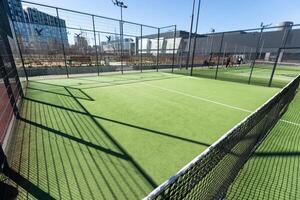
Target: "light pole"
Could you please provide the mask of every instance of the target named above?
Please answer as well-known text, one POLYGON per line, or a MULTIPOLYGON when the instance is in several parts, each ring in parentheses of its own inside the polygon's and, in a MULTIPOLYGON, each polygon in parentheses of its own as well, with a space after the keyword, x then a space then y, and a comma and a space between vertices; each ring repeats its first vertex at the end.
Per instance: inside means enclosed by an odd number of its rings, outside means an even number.
POLYGON ((186 64, 186 68, 187 70, 189 65, 189 61, 191 46, 191 40, 193 28, 194 20, 194 16, 195 4, 195 0, 193 0, 192 12, 191 19, 190 32, 189 32, 188 47, 187 57, 186 64))
POLYGON ((121 69, 123 75, 123 8, 128 8, 128 6, 124 4, 124 2, 117 0, 112 0, 113 4, 119 7, 120 7, 121 14, 120 29, 120 33, 121 49, 121 69))
POLYGON ((194 35, 195 33, 194 38, 194 43, 192 57, 192 63, 191 67, 190 76, 194 75, 193 74, 193 70, 194 64, 195 53, 197 38, 198 31, 199 17, 200 12, 201 0, 199 0, 198 5, 197 15, 196 24, 196 29, 194 35))

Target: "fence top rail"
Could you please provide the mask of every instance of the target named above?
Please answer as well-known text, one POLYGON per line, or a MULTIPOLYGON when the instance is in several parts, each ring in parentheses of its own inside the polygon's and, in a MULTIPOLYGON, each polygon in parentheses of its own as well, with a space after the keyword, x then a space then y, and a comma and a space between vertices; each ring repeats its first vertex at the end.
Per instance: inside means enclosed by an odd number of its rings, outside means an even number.
MULTIPOLYGON (((213 35, 220 34, 233 33, 240 32, 255 31, 261 31, 262 29, 265 30, 277 28, 283 28, 287 26, 282 25, 284 26, 277 26, 267 27, 261 28, 263 27, 256 28, 242 29, 238 30, 226 31, 221 32, 207 33, 201 33, 197 35, 202 36, 205 35, 203 36, 213 35)), ((295 24, 291 25, 291 27, 296 27, 300 26, 300 24, 295 24)))
MULTIPOLYGON (((21 0, 22 3, 26 3, 28 4, 40 6, 45 7, 61 10, 62 10, 75 13, 80 14, 91 16, 97 17, 110 20, 117 21, 121 21, 121 20, 113 18, 103 16, 99 15, 92 14, 84 12, 78 11, 73 10, 59 7, 47 5, 45 4, 37 3, 24 0, 21 0)), ((126 20, 122 20, 123 23, 128 23, 130 24, 142 26, 150 28, 158 29, 159 27, 152 26, 138 23, 127 21, 126 20)))
POLYGON ((178 178, 184 174, 194 166, 198 161, 202 159, 211 152, 211 150, 215 148, 218 145, 226 138, 230 136, 235 129, 243 124, 252 116, 259 111, 268 104, 277 96, 279 95, 291 85, 298 79, 299 80, 300 79, 300 75, 299 75, 295 78, 289 83, 281 90, 274 95, 266 102, 258 108, 243 120, 231 129, 226 133, 210 146, 203 152, 191 161, 181 169, 173 176, 171 177, 160 185, 149 194, 142 200, 151 200, 158 196, 168 185, 170 185, 175 182, 178 178))
POLYGON ((171 28, 175 28, 177 26, 175 25, 168 25, 170 26, 159 27, 159 29, 171 28))

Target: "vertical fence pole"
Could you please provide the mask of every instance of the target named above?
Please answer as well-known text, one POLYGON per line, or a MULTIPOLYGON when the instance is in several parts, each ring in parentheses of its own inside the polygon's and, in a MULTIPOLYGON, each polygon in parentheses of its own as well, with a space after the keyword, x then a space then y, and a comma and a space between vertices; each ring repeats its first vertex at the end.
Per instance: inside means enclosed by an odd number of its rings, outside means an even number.
POLYGON ((158 73, 159 63, 159 58, 160 54, 159 56, 160 47, 159 49, 160 37, 160 28, 158 28, 158 32, 157 45, 157 52, 156 63, 157 67, 156 65, 156 70, 158 73))
POLYGON ((256 59, 258 55, 259 51, 259 47, 262 39, 264 27, 261 28, 261 29, 259 38, 256 46, 256 50, 255 55, 250 66, 251 69, 248 81, 248 85, 249 84, 251 83, 252 73, 253 75, 253 70, 255 65, 256 59))
POLYGON ((176 42, 177 28, 177 27, 178 26, 174 25, 174 33, 173 48, 172 63, 172 74, 174 71, 175 58, 175 54, 176 42))
POLYGON ((210 50, 210 55, 208 63, 208 67, 210 64, 213 56, 213 52, 214 38, 214 34, 212 34, 211 37, 212 37, 211 41, 210 50))
MULTIPOLYGON (((23 54, 20 46, 20 42, 18 38, 17 34, 15 34, 16 36, 16 40, 18 51, 20 55, 22 65, 22 69, 23 68, 26 79, 27 83, 28 81, 28 75, 27 71, 25 67, 25 64, 23 54)), ((17 24, 13 23, 13 25, 15 32, 20 33, 20 31, 19 26, 17 24)), ((20 37, 22 37, 21 34, 20 35, 20 37)))
POLYGON ((225 42, 224 50, 223 54, 222 63, 222 68, 224 66, 224 62, 226 54, 227 44, 227 42, 225 42))
MULTIPOLYGON (((251 46, 248 58, 249 62, 251 60, 253 48, 251 46)), ((250 67, 251 67, 251 66, 250 65, 250 67)))
POLYGON ((195 2, 195 0, 193 0, 192 12, 191 19, 190 32, 189 32, 188 47, 187 57, 186 64, 186 69, 188 69, 189 65, 190 54, 191 46, 191 39, 193 30, 194 18, 195 2))
POLYGON ((215 75, 215 79, 217 79, 219 66, 220 58, 221 53, 223 45, 224 33, 224 31, 222 34, 220 48, 219 49, 218 58, 216 71, 215 75))
POLYGON ((98 32, 98 42, 100 57, 100 64, 99 68, 101 66, 102 62, 102 56, 101 43, 100 32, 98 32))
POLYGON ((95 49, 96 55, 96 59, 97 71, 99 77, 100 71, 99 66, 98 55, 97 44, 96 37, 95 24, 94 15, 92 15, 93 27, 94 39, 95 49))
MULTIPOLYGON (((121 19, 120 24, 120 35, 121 49, 121 54, 120 52, 121 60, 120 58, 121 64, 121 72, 123 75, 123 22, 121 19)), ((121 10, 122 12, 122 7, 121 10)))
POLYGON ((198 5, 197 13, 196 22, 195 34, 194 39, 193 51, 192 56, 192 63, 191 67, 190 76, 194 75, 193 74, 194 62, 196 47, 197 41, 198 28, 199 20, 200 10, 201 0, 199 0, 198 5))
POLYGON ((58 18, 58 22, 60 33, 61 40, 63 52, 65 66, 66 70, 67 76, 69 79, 69 74, 67 64, 65 49, 63 37, 62 35, 61 24, 59 16, 58 8, 56 8, 57 18, 58 18))
POLYGON ((260 49, 260 53, 259 54, 258 59, 261 59, 262 51, 263 51, 264 45, 265 40, 262 40, 262 44, 260 49))
POLYGON ((286 27, 285 28, 281 43, 281 47, 278 50, 275 63, 274 64, 270 78, 268 86, 271 87, 273 79, 275 72, 280 56, 280 55, 284 50, 285 46, 286 48, 286 43, 287 43, 290 31, 290 29, 286 27))
POLYGON ((140 45, 140 70, 142 74, 143 66, 143 54, 142 56, 143 52, 143 41, 142 43, 143 39, 143 25, 142 24, 140 30, 141 32, 140 39, 141 37, 140 42, 141 40, 140 45))

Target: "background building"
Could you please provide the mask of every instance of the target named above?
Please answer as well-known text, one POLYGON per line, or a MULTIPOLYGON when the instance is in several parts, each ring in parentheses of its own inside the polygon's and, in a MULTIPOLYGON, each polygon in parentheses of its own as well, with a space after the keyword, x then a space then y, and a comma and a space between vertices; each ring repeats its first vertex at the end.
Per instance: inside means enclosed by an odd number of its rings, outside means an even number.
POLYGON ((62 42, 64 45, 68 45, 68 39, 66 25, 65 21, 56 17, 40 11, 34 8, 23 8, 21 2, 18 0, 10 0, 8 1, 12 18, 15 28, 16 35, 20 44, 21 48, 26 49, 26 51, 38 51, 41 53, 55 53, 61 48, 62 42))
MULTIPOLYGON (((296 46, 300 47, 300 29, 292 29, 293 23, 291 22, 282 22, 277 26, 282 26, 276 29, 265 29, 262 36, 262 40, 259 49, 259 57, 267 61, 270 60, 274 60, 279 47, 281 47, 282 41, 287 38, 286 47, 292 46, 296 46)), ((230 32, 225 34, 221 51, 221 54, 232 55, 247 55, 252 54, 254 55, 260 35, 260 31, 244 32, 246 31, 240 31, 238 32, 230 32)), ((177 31, 175 40, 174 39, 174 32, 160 33, 159 52, 161 54, 173 54, 174 40, 175 42, 175 54, 184 56, 187 54, 188 50, 189 32, 183 31, 177 31)), ((198 34, 196 41, 195 52, 196 56, 200 56, 220 53, 220 46, 222 38, 222 33, 213 33, 209 34, 198 34)), ((158 42, 157 39, 157 33, 152 35, 147 35, 142 38, 138 38, 138 52, 142 52, 144 54, 149 54, 156 55, 158 42)), ((285 56, 288 56, 288 52, 291 52, 290 56, 298 56, 293 52, 296 50, 285 50, 285 56)), ((192 35, 191 45, 193 45, 194 41, 194 35, 192 35)))

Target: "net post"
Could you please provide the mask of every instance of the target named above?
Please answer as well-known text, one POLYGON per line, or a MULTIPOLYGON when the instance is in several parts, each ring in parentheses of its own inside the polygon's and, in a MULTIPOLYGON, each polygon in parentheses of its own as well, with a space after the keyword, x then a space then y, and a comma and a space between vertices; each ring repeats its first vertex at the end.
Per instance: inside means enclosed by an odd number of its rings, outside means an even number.
POLYGON ((61 27, 61 22, 60 20, 58 8, 54 8, 56 9, 57 19, 58 17, 58 23, 59 27, 60 35, 62 46, 63 53, 65 66, 66 70, 67 78, 69 78, 69 74, 67 64, 65 49, 64 41, 63 39, 61 27))
POLYGON ((96 55, 96 59, 97 71, 98 77, 100 74, 99 63, 98 59, 98 55, 97 44, 96 37, 95 24, 94 15, 92 15, 93 28, 94 38, 95 49, 96 55))
POLYGON ((160 49, 159 45, 160 41, 160 28, 158 28, 158 33, 157 44, 157 48, 156 63, 156 70, 158 73, 159 63, 159 55, 160 57, 159 53, 160 49))
POLYGON ((224 34, 225 34, 223 31, 221 38, 221 42, 219 50, 218 57, 217 66, 215 74, 215 79, 217 79, 219 66, 221 52, 223 47, 224 34))

